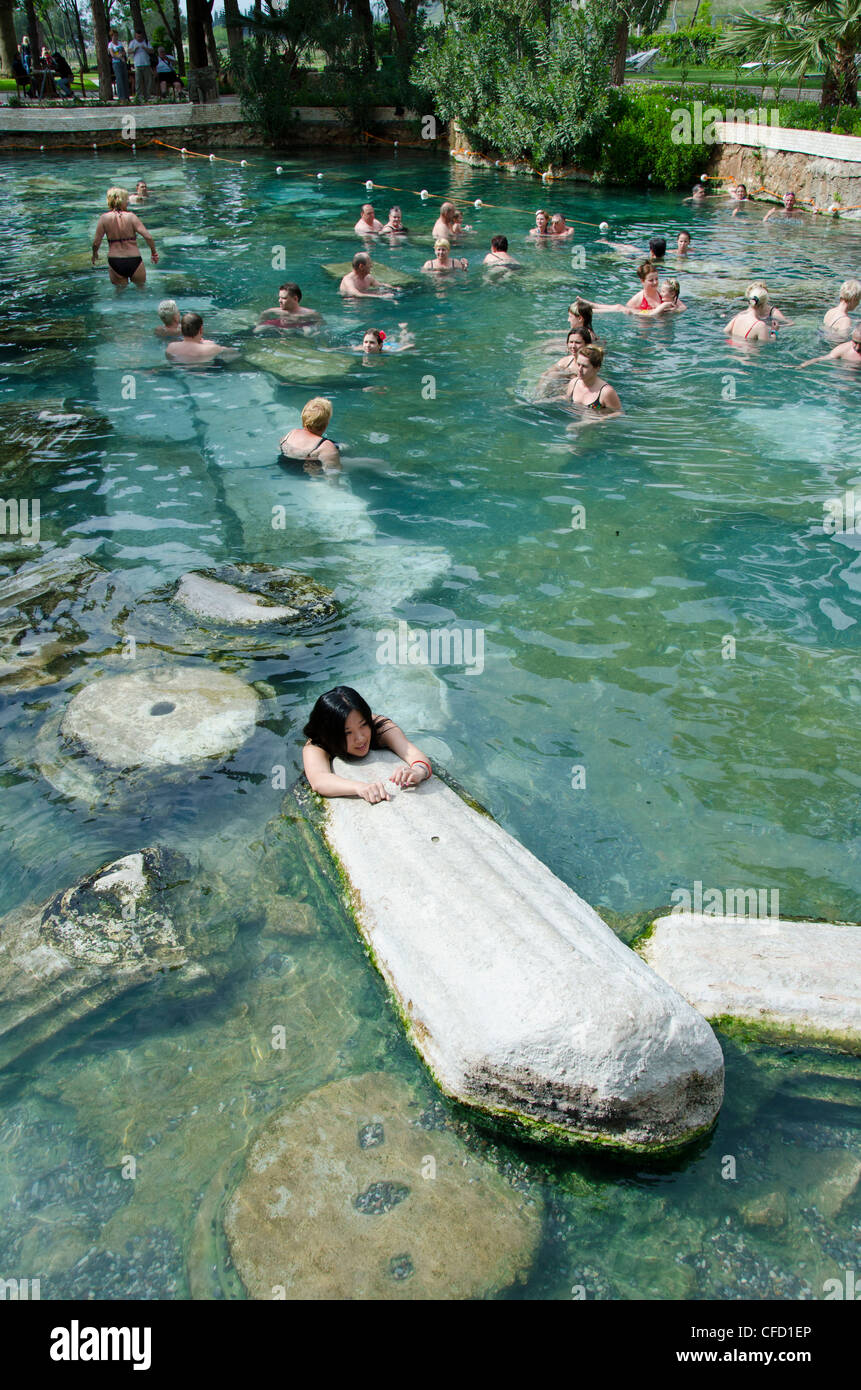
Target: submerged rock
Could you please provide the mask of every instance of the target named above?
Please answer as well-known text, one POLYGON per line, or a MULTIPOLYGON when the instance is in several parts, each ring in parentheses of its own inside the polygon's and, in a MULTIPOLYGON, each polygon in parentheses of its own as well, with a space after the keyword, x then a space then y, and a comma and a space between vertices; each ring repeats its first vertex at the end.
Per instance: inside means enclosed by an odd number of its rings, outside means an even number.
POLYGON ((236 626, 297 625, 323 621, 335 615, 337 610, 332 591, 296 571, 262 564, 240 564, 190 572, 182 576, 178 583, 173 601, 197 618, 236 626))
POLYGON ((74 553, 50 551, 32 560, 26 560, 12 573, 0 578, 0 683, 11 690, 27 690, 51 683, 56 679, 49 669, 56 660, 78 649, 85 640, 85 635, 71 615, 74 605, 84 600, 93 581, 105 575, 101 567, 74 553))
POLYGON ((194 975, 202 968, 189 965, 187 934, 178 924, 174 890, 189 879, 189 866, 180 856, 161 848, 147 848, 113 862, 36 908, 22 907, 0 921, 0 1066, 6 1065, 21 1053, 106 1002, 163 972, 184 967, 194 975))
MULTIPOLYGON (((322 829, 346 886, 351 909, 416 1048, 445 1092, 497 1123, 537 1141, 557 1144, 588 1143, 626 1151, 647 1152, 676 1148, 709 1129, 723 1097, 723 1055, 706 1021, 614 935, 596 913, 511 836, 437 780, 372 808, 360 799, 334 798, 323 803, 322 829)), ((338 776, 384 781, 400 760, 382 751, 358 765, 335 759, 338 776)))
MULTIPOLYGON (((69 409, 64 398, 55 398, 32 402, 0 402, 0 478, 8 488, 10 478, 18 477, 32 487, 35 481, 54 473, 63 464, 109 432, 110 426, 105 417, 89 409, 69 409)), ((23 372, 38 372, 46 368, 68 366, 68 352, 60 349, 45 349, 13 365, 3 363, 0 374, 13 369, 23 372)))
POLYGON ((356 359, 343 353, 319 350, 291 337, 280 338, 277 342, 268 337, 264 339, 256 339, 243 347, 243 360, 258 369, 269 372, 287 382, 309 385, 344 376, 356 367, 356 359))
MULTIPOLYGON (((398 287, 414 286, 420 283, 420 278, 409 272, 389 266, 383 264, 374 259, 373 266, 373 275, 382 283, 398 287)), ((327 263, 322 265, 322 270, 332 277, 340 281, 346 275, 352 271, 352 264, 349 260, 341 263, 327 263)))
POLYGON ((12 346, 30 348, 40 348, 48 344, 76 344, 85 341, 88 335, 86 323, 83 318, 68 318, 54 317, 49 320, 43 321, 0 320, 0 346, 12 346))
POLYGON ((233 752, 252 734, 262 705, 256 692, 241 679, 209 665, 158 667, 126 675, 101 678, 84 687, 72 700, 61 722, 62 737, 73 742, 109 767, 126 768, 183 765, 233 752))
POLYGON ((643 959, 708 1019, 727 1017, 750 1021, 772 1032, 784 1032, 855 1044, 861 1039, 861 925, 787 921, 774 918, 719 917, 708 914, 673 913, 655 920, 653 932, 639 949, 643 959))
POLYGON ((243 1176, 227 1208, 225 1223, 233 1259, 249 1295, 259 1299, 468 1299, 494 1294, 527 1273, 541 1236, 541 1212, 510 1187, 493 1166, 475 1156, 448 1130, 428 1131, 417 1124, 423 1107, 403 1080, 374 1073, 328 1084, 280 1113, 262 1130, 250 1151, 243 1176))

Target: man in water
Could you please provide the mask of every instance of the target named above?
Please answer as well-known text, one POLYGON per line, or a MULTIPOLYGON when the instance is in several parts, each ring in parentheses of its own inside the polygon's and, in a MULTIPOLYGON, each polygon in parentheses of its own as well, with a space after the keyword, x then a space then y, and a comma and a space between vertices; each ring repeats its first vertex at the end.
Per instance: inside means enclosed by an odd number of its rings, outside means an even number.
POLYGON ((148 186, 145 180, 138 180, 136 186, 134 194, 130 195, 129 199, 129 203, 135 205, 142 205, 148 202, 150 196, 148 186))
POLYGON ((372 235, 379 234, 383 229, 383 224, 375 217, 373 205, 369 204, 365 204, 362 208, 360 217, 355 225, 354 230, 358 235, 372 235))
POLYGON ((301 307, 302 291, 295 282, 287 282, 278 287, 278 306, 264 310, 261 314, 255 332, 264 331, 268 328, 273 329, 301 328, 308 325, 322 322, 322 316, 316 311, 301 307))
POLYGON ((177 339, 182 338, 181 319, 178 307, 175 301, 171 299, 160 301, 157 312, 162 323, 153 330, 156 336, 167 339, 177 339))
POLYGON ((203 318, 198 314, 191 312, 182 315, 181 322, 182 341, 169 343, 166 349, 166 356, 169 361, 189 365, 209 363, 219 356, 230 358, 239 356, 237 349, 225 347, 203 337, 203 318))
POLYGON ((861 327, 855 327, 850 339, 834 348, 827 354, 806 361, 799 366, 804 368, 819 362, 828 361, 840 361, 851 367, 861 367, 861 327))
POLYGON ((508 253, 508 239, 503 234, 492 237, 491 250, 484 258, 483 263, 487 267, 508 269, 521 268, 521 263, 508 253))
POLYGON ((767 212, 763 219, 764 223, 769 221, 772 217, 779 216, 792 219, 801 217, 801 210, 796 207, 796 196, 794 191, 787 191, 783 196, 783 208, 774 207, 767 212))
POLYGON ((371 273, 372 260, 368 252, 358 252, 353 258, 351 271, 341 279, 339 290, 340 294, 358 297, 376 296, 381 293, 393 295, 394 287, 376 280, 371 273))

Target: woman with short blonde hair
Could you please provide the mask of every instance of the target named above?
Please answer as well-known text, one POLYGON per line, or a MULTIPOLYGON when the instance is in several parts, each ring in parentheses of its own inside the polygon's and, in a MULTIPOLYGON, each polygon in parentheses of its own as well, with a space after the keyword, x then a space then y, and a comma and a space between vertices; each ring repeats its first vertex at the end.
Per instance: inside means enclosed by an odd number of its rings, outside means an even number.
POLYGON ((853 330, 853 324, 849 315, 858 305, 861 300, 861 283, 854 279, 847 279, 841 284, 838 304, 826 312, 822 325, 833 335, 844 339, 849 337, 853 330))
POLYGON ((307 401, 301 412, 301 427, 292 430, 279 441, 282 457, 302 463, 306 472, 335 471, 340 470, 340 455, 337 445, 326 437, 324 432, 330 422, 333 411, 332 402, 326 398, 317 397, 307 401))
POLYGON ((137 247, 137 236, 141 235, 149 246, 153 265, 157 265, 159 259, 153 238, 137 215, 128 210, 128 191, 116 186, 109 189, 106 196, 108 211, 99 218, 92 246, 92 265, 97 265, 99 247, 103 238, 107 237, 109 247, 108 256, 108 265, 111 282, 119 288, 125 288, 130 281, 138 288, 142 288, 146 280, 146 271, 137 247))

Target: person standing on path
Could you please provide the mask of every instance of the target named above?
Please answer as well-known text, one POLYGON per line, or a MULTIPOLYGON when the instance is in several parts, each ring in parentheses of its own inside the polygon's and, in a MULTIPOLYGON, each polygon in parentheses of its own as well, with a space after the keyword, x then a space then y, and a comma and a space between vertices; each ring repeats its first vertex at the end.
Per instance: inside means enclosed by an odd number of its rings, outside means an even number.
POLYGON ((133 61, 135 72, 135 94, 146 102, 152 97, 154 89, 154 82, 152 60, 155 55, 153 50, 148 44, 142 31, 135 31, 134 38, 129 46, 129 54, 133 61))
POLYGON ((117 29, 111 29, 110 34, 110 41, 108 45, 108 50, 112 65, 117 94, 117 100, 121 102, 128 102, 130 94, 129 87, 126 49, 120 40, 117 29))

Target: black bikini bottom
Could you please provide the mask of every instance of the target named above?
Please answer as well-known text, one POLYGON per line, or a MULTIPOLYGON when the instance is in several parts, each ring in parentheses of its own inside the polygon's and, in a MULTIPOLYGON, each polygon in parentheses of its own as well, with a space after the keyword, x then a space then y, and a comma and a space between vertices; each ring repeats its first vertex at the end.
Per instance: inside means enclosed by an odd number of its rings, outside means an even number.
POLYGON ((117 257, 108 255, 108 264, 115 274, 126 278, 131 279, 142 262, 142 258, 139 256, 117 257))

